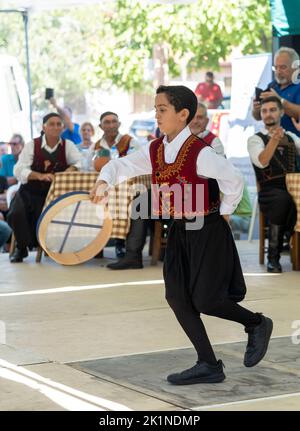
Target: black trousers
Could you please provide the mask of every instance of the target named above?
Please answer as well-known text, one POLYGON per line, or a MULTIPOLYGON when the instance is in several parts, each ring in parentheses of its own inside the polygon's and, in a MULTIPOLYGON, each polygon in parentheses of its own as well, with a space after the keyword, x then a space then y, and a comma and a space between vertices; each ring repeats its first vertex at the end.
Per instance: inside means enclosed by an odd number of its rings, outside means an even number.
POLYGON ((252 312, 237 304, 234 299, 240 301, 246 290, 243 276, 238 256, 229 226, 221 216, 213 215, 204 225, 202 229, 187 231, 183 223, 173 222, 169 233, 164 265, 164 277, 166 288, 166 298, 178 321, 197 351, 199 361, 204 361, 210 363, 216 363, 216 358, 201 318, 201 313, 240 323, 248 329, 261 322, 260 315, 252 312))
POLYGON ((43 208, 47 194, 41 194, 31 193, 27 190, 23 190, 22 186, 16 194, 11 204, 7 217, 7 221, 13 230, 18 248, 32 247, 36 247, 38 244, 36 236, 36 225, 43 208))
POLYGON ((286 189, 276 188, 271 188, 262 188, 258 196, 258 200, 260 208, 263 213, 269 220, 270 224, 286 226, 285 227, 287 231, 292 231, 296 222, 297 216, 297 212, 295 204, 292 197, 286 189))

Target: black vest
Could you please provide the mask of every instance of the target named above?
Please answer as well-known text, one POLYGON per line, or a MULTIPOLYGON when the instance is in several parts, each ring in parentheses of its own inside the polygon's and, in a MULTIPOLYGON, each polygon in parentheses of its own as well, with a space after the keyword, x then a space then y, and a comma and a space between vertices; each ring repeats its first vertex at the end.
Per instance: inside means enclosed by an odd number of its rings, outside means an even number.
MULTIPOLYGON (((292 173, 296 171, 296 146, 291 136, 285 133, 283 138, 278 145, 267 167, 263 168, 259 168, 253 164, 257 181, 262 188, 268 187, 286 189, 285 177, 287 173, 292 173)), ((255 134, 263 140, 265 146, 267 145, 271 137, 262 133, 255 134)))

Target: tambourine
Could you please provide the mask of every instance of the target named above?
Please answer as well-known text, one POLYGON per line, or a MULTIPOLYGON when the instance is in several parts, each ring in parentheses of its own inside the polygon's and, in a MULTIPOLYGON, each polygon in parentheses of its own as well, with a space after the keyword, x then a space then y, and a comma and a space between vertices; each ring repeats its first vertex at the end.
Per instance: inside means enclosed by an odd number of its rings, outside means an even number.
POLYGON ((56 262, 65 265, 74 265, 82 263, 94 257, 104 248, 110 237, 112 229, 112 222, 107 207, 101 203, 97 205, 91 202, 88 192, 71 192, 61 196, 52 202, 49 206, 44 209, 39 218, 37 226, 37 237, 41 246, 48 255, 56 262))

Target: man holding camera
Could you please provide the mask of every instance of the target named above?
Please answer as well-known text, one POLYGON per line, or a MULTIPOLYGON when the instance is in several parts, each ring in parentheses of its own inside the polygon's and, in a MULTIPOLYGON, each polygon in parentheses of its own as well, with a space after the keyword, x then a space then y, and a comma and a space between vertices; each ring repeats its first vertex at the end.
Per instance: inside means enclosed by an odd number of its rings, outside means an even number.
POLYGON ((296 221, 297 211, 292 197, 287 190, 285 179, 286 173, 291 173, 296 171, 296 155, 300 153, 300 138, 295 134, 289 131, 284 130, 281 126, 282 118, 284 114, 284 109, 280 100, 275 95, 261 100, 260 115, 265 127, 262 131, 252 136, 248 140, 248 149, 255 172, 257 181, 259 185, 258 200, 261 210, 268 219, 269 223, 269 238, 267 271, 273 273, 279 273, 283 271, 279 262, 283 244, 283 236, 285 231, 292 232, 296 221))
POLYGON ((281 102, 284 111, 281 120, 281 126, 286 130, 300 136, 300 132, 295 127, 292 121, 292 117, 299 119, 300 117, 300 84, 298 79, 299 63, 299 57, 297 53, 294 49, 286 47, 282 47, 275 53, 274 62, 275 80, 269 84, 266 91, 262 91, 253 102, 253 108, 252 112, 253 116, 256 120, 262 120, 260 112, 261 106, 261 101, 272 96, 276 96, 281 102))
POLYGON ((62 140, 63 139, 72 141, 76 145, 81 143, 80 126, 79 124, 72 121, 72 111, 70 107, 66 106, 62 108, 58 105, 56 100, 54 97, 54 90, 51 88, 46 88, 45 95, 45 99, 49 101, 54 108, 55 108, 62 119, 65 127, 61 135, 62 140))

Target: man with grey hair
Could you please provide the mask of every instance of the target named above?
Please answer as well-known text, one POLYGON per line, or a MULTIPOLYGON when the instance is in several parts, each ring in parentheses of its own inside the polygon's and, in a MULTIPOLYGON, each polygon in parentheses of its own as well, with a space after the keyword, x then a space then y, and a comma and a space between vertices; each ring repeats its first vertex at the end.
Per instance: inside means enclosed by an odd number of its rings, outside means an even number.
POLYGON ((194 135, 196 135, 205 141, 207 145, 210 145, 214 149, 217 154, 224 156, 224 148, 222 143, 218 137, 207 129, 206 128, 209 122, 209 119, 207 113, 207 108, 205 104, 201 102, 198 102, 196 114, 192 120, 189 124, 189 128, 194 135))
POLYGON ((299 69, 299 55, 294 49, 286 47, 282 47, 275 53, 274 60, 274 64, 273 69, 275 73, 275 80, 268 84, 267 90, 262 93, 259 98, 261 100, 253 100, 253 117, 257 120, 261 119, 260 113, 261 101, 262 100, 275 95, 280 100, 284 110, 284 114, 281 119, 281 124, 282 128, 295 134, 300 136, 300 132, 295 127, 292 121, 293 117, 297 119, 300 117, 300 82, 299 84, 297 69, 299 69))

